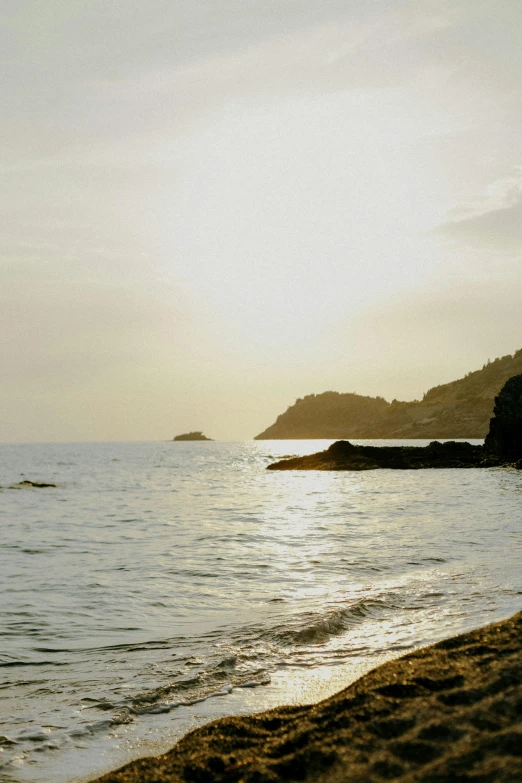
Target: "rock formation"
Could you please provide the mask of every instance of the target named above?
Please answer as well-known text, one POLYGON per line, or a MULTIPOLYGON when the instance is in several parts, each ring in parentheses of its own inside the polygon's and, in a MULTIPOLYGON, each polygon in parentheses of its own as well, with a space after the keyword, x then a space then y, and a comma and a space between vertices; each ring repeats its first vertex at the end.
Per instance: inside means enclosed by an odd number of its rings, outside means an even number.
POLYGON ((507 381, 500 393, 495 399, 494 416, 490 422, 489 432, 485 440, 484 449, 489 453, 504 457, 509 460, 522 460, 522 374, 513 377, 507 381))
POLYGON ((210 441, 213 439, 208 438, 200 431, 196 431, 192 432, 178 435, 173 438, 173 441, 210 441))
POLYGON ((451 441, 444 443, 435 441, 425 447, 381 446, 368 446, 354 445, 347 441, 337 441, 325 451, 310 455, 282 460, 267 467, 271 470, 369 470, 381 468, 398 469, 459 468, 492 467, 502 464, 495 455, 486 453, 482 446, 475 446, 468 443, 451 441))
POLYGON ((34 488, 55 488, 58 486, 53 483, 49 483, 39 482, 28 480, 24 480, 15 484, 14 484, 9 487, 11 489, 34 488))
POLYGON ((495 401, 495 416, 491 419, 489 433, 483 446, 475 446, 469 443, 452 441, 445 443, 434 441, 425 447, 379 446, 354 445, 347 441, 337 441, 325 451, 310 455, 282 460, 267 467, 271 470, 367 470, 380 468, 403 469, 448 468, 479 468, 512 465, 522 469, 522 375, 517 375, 507 381, 495 401))

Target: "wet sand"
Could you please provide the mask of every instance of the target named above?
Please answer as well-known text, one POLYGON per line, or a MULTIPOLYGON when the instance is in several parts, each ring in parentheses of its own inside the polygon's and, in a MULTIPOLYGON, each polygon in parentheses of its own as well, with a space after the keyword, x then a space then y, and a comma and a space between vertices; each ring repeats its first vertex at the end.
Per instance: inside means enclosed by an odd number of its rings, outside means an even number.
POLYGON ((433 645, 382 665, 333 696, 312 706, 282 707, 252 716, 221 719, 189 733, 169 752, 159 757, 140 759, 98 779, 98 783, 218 783, 276 783, 280 781, 320 781, 326 783, 381 781, 494 782, 522 782, 522 611, 510 619, 433 645))

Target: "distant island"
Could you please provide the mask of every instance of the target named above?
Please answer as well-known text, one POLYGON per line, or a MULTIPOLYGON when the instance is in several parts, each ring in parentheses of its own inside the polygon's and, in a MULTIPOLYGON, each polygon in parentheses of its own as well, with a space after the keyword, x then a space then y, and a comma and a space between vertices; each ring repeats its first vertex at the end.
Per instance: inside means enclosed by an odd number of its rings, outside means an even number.
POLYGON ((421 400, 406 402, 394 400, 390 403, 383 398, 328 391, 318 395, 312 394, 299 399, 269 427, 254 439, 387 439, 455 439, 484 438, 487 434, 496 396, 509 378, 522 373, 522 349, 513 354, 490 361, 480 370, 468 373, 464 378, 429 389, 421 400))
POLYGON ((200 431, 196 431, 192 432, 178 435, 173 438, 173 441, 211 441, 213 440, 207 437, 200 431))

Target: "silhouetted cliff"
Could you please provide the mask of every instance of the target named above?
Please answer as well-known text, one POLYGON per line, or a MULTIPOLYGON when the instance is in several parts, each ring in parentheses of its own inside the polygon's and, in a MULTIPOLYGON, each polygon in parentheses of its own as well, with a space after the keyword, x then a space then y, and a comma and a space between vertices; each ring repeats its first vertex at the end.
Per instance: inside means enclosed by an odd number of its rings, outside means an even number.
POLYGON ((491 420, 490 427, 484 446, 485 451, 492 454, 500 454, 507 458, 522 461, 522 374, 513 377, 505 384, 500 393, 495 399, 494 416, 491 420))
POLYGON ((318 395, 309 395, 297 401, 256 439, 361 438, 484 438, 488 432, 490 418, 493 414, 494 398, 509 378, 522 372, 522 349, 513 354, 487 363, 482 369, 467 374, 464 378, 430 389, 421 401, 402 402, 394 400, 391 404, 381 397, 372 398, 353 394, 343 394, 329 391, 318 395))
POLYGON ((448 441, 443 443, 434 440, 427 446, 393 446, 355 445, 346 440, 334 442, 326 451, 300 457, 286 458, 268 466, 267 470, 300 470, 355 471, 382 469, 408 470, 427 469, 511 467, 522 469, 522 373, 509 379, 495 399, 494 413, 484 445, 473 445, 467 442, 448 441))

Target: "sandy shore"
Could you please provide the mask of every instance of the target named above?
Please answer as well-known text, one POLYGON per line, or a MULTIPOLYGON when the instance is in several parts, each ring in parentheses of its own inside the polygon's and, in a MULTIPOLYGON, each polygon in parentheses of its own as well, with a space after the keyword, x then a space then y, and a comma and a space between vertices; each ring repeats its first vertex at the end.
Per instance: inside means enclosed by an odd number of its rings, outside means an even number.
POLYGON ((141 783, 188 782, 273 783, 280 781, 320 781, 326 783, 385 781, 509 782, 522 782, 522 611, 510 619, 433 645, 376 668, 342 691, 317 704, 304 707, 281 707, 254 716, 227 718, 213 722, 185 736, 171 751, 158 757, 141 759, 98 779, 98 783, 141 783))

